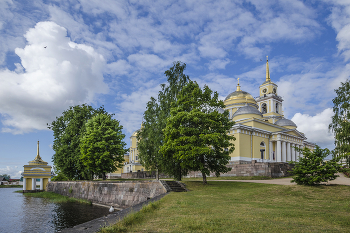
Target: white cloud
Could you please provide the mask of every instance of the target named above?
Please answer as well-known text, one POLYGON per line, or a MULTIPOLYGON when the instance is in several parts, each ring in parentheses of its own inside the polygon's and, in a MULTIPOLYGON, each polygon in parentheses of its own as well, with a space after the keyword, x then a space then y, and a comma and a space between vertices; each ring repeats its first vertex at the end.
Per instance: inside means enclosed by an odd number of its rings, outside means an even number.
POLYGON ((17 71, 11 71, 6 69, 0 71, 0 80, 2 84, 0 87, 0 113, 3 115, 2 122, 5 127, 3 131, 7 132, 18 133, 28 132, 34 129, 46 129, 46 123, 50 123, 53 120, 71 105, 86 103, 91 103, 95 98, 96 94, 103 93, 107 93, 108 88, 104 82, 102 72, 105 66, 105 60, 100 54, 96 53, 92 47, 71 42, 67 35, 66 29, 52 22, 39 22, 35 27, 31 29, 24 35, 28 42, 26 46, 22 49, 18 47, 15 51, 20 58, 24 71, 21 73, 17 64, 17 71))
POLYGON ((22 171, 16 166, 12 167, 10 166, 6 166, 6 168, 0 168, 0 175, 5 174, 10 175, 11 179, 19 179, 21 176, 22 171))
POLYGON ((329 16, 328 21, 335 30, 337 34, 336 40, 338 41, 338 52, 343 56, 345 61, 348 61, 350 58, 350 8, 350 1, 334 0, 332 1, 328 1, 333 4, 331 10, 331 15, 329 16))
POLYGON ((307 138, 307 141, 315 143, 324 149, 326 147, 330 149, 334 149, 334 135, 328 129, 328 127, 331 122, 331 118, 333 115, 332 108, 328 108, 319 113, 313 116, 306 114, 296 113, 291 120, 297 125, 300 132, 304 133, 307 138))
POLYGON ((211 61, 211 62, 208 67, 210 71, 217 69, 225 69, 226 65, 230 63, 230 60, 229 59, 225 59, 221 60, 222 59, 219 59, 215 60, 211 61))
POLYGON ((128 95, 124 94, 120 96, 121 102, 117 104, 119 111, 115 115, 116 119, 120 120, 121 124, 128 133, 131 133, 136 130, 140 128, 143 116, 143 114, 146 109, 147 103, 152 96, 157 100, 159 90, 161 90, 160 85, 156 84, 150 87, 148 82, 148 86, 144 86, 135 91, 128 95))

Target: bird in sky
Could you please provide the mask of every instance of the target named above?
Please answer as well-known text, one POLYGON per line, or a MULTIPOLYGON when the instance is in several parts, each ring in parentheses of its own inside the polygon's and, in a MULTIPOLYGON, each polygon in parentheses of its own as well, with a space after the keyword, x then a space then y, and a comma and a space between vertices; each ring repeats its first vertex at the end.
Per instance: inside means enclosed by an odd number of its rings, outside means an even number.
POLYGON ((47 46, 43 47, 46 48, 47 48, 47 46))

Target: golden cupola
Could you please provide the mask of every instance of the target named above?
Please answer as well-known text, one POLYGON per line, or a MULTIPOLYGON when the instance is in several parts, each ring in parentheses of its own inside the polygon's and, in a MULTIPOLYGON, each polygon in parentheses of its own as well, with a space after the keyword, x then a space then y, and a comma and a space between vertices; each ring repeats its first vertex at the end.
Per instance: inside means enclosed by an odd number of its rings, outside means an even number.
POLYGON ((226 107, 230 105, 243 105, 247 104, 254 107, 258 108, 258 107, 255 100, 252 95, 247 92, 241 90, 241 88, 239 82, 239 77, 238 79, 237 90, 231 93, 225 98, 224 102, 226 106, 226 107))
POLYGON ((258 109, 258 106, 255 100, 252 95, 247 92, 241 90, 241 87, 239 83, 239 77, 237 86, 236 91, 235 91, 231 93, 225 98, 224 102, 225 106, 225 110, 229 110, 230 114, 230 117, 234 116, 233 115, 238 109, 247 105, 255 108, 258 109))

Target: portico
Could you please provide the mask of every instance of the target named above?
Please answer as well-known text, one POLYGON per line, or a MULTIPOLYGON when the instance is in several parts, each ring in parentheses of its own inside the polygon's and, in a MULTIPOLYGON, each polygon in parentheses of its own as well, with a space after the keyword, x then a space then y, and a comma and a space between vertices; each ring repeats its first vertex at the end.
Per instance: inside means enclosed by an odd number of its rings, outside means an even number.
POLYGON ((34 160, 29 162, 29 165, 24 165, 23 180, 23 192, 36 191, 37 191, 37 181, 39 178, 39 183, 40 185, 39 190, 46 190, 46 187, 47 183, 51 181, 51 166, 47 165, 48 163, 42 160, 39 154, 39 142, 38 140, 37 147, 37 155, 34 160))

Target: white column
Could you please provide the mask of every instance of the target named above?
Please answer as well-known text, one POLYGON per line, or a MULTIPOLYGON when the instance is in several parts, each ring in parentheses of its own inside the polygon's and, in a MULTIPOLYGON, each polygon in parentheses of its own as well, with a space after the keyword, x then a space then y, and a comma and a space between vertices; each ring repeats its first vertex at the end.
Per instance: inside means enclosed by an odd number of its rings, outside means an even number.
POLYGON ((291 161, 292 161, 291 154, 290 142, 286 142, 287 146, 286 151, 287 149, 287 153, 286 162, 291 161))
POLYGON ((279 140, 277 140, 277 144, 276 148, 277 146, 276 153, 276 160, 277 162, 281 162, 282 161, 282 157, 281 154, 282 156, 281 149, 281 141, 279 140))
POLYGON ((269 160, 272 161, 273 161, 273 153, 272 155, 273 151, 273 147, 271 139, 269 142, 269 160))
POLYGON ((281 145, 282 149, 282 162, 286 162, 286 142, 284 141, 282 141, 282 147, 281 145))
POLYGON ((26 184, 27 178, 23 178, 23 190, 26 190, 26 184))
POLYGON ((32 178, 32 190, 36 190, 36 179, 34 178, 32 178))
POLYGON ((40 190, 43 190, 43 178, 40 178, 40 190))
POLYGON ((295 147, 294 149, 295 145, 293 142, 291 145, 291 161, 296 161, 295 151, 295 147))
MULTIPOLYGON (((299 152, 296 148, 295 151, 296 156, 295 154, 296 158, 296 161, 299 161, 299 152)), ((295 144, 295 147, 298 148, 299 148, 299 145, 295 144)))

